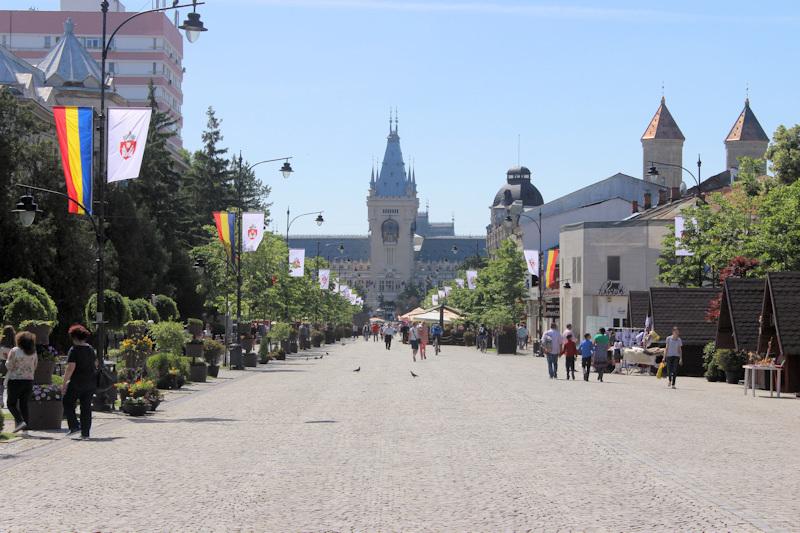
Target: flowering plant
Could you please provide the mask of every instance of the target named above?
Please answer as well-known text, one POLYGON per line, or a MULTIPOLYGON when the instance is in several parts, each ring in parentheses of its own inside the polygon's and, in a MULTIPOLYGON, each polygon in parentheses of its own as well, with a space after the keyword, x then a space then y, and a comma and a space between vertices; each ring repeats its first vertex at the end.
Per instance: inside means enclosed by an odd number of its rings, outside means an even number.
POLYGON ((36 384, 33 385, 32 396, 35 401, 60 401, 62 398, 62 394, 61 387, 54 385, 40 385, 36 384))
POLYGON ((134 405, 147 405, 147 400, 143 397, 133 398, 135 397, 128 397, 124 402, 124 404, 129 406, 134 405))
POLYGON ((129 386, 128 390, 130 395, 135 398, 144 397, 148 396, 153 391, 157 390, 155 383, 151 380, 138 380, 129 386))

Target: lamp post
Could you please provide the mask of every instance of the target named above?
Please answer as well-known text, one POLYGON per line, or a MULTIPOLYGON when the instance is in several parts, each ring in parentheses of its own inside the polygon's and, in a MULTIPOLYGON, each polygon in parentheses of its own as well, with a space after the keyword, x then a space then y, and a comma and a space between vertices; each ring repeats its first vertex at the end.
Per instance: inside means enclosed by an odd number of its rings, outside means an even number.
MULTIPOLYGON (((317 283, 319 283, 319 274, 320 270, 319 266, 321 245, 320 241, 317 241, 316 266, 316 275, 317 283)), ((318 302, 315 301, 315 311, 314 316, 317 323, 319 322, 319 315, 318 302)), ((345 249, 343 244, 339 243, 337 249, 340 255, 344 254, 345 249)), ((336 245, 336 243, 328 243, 321 247, 325 248, 336 245)), ((329 257, 327 260, 329 261, 329 257)))
MULTIPOLYGON (((286 215, 287 217, 286 236, 287 254, 287 265, 290 253, 289 236, 290 229, 293 223, 300 218, 317 214, 315 221, 318 226, 321 226, 324 222, 323 211, 315 211, 301 214, 290 219, 290 208, 287 207, 286 215)), ((288 286, 287 282, 284 289, 285 315, 285 319, 288 324, 289 317, 288 286)))
MULTIPOLYGON (((538 343, 541 336, 541 326, 543 310, 543 263, 542 236, 542 228, 541 221, 542 215, 540 209, 538 213, 538 220, 523 213, 516 214, 517 218, 516 223, 518 224, 520 216, 528 219, 536 225, 538 232, 539 247, 538 254, 539 258, 538 265, 538 296, 536 334, 536 342, 538 343)), ((504 220, 507 229, 511 229, 515 222, 509 210, 504 220)))
POLYGON ((654 178, 660 176, 656 165, 681 169, 690 175, 697 185, 696 197, 701 197, 701 170, 702 162, 699 154, 698 153, 697 166, 697 176, 696 176, 686 168, 680 165, 655 161, 650 161, 650 166, 647 173, 650 176, 654 178))

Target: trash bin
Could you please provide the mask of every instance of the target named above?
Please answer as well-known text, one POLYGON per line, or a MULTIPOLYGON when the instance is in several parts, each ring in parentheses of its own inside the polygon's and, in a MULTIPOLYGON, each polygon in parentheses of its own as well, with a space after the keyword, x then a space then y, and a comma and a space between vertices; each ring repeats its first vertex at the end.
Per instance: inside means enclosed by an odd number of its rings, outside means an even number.
POLYGON ((235 343, 229 345, 230 364, 230 368, 233 369, 244 370, 244 365, 242 349, 241 345, 235 343))

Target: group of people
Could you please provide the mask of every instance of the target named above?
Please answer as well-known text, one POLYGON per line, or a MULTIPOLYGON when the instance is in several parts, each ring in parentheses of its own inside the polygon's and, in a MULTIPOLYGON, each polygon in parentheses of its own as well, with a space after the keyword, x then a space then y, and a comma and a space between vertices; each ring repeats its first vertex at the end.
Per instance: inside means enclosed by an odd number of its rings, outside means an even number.
POLYGON ((438 352, 443 332, 441 325, 436 323, 429 327, 421 322, 396 324, 391 322, 380 323, 375 322, 363 325, 362 332, 363 337, 366 342, 371 337, 375 343, 380 339, 384 341, 386 349, 390 351, 394 337, 400 334, 402 344, 410 344, 412 351, 412 358, 415 362, 418 354, 422 360, 426 359, 426 347, 430 344, 435 344, 438 352))
MULTIPOLYGON (((32 332, 22 331, 17 333, 12 326, 5 326, 0 339, 0 407, 2 407, 4 390, 7 394, 5 403, 15 422, 13 433, 25 432, 30 422, 28 404, 33 391, 35 374, 38 363, 38 358, 36 337, 32 332)), ((91 333, 82 325, 73 325, 67 332, 73 344, 67 355, 67 362, 62 385, 64 412, 68 422, 68 435, 76 437, 79 432, 82 439, 89 439, 92 420, 91 404, 96 389, 99 364, 95 351, 88 343, 91 333), (75 408, 80 403, 80 420, 77 418, 75 408)))
MULTIPOLYGON (((599 328, 598 333, 593 336, 586 332, 582 341, 578 344, 570 323, 563 332, 559 332, 556 323, 552 323, 541 339, 541 345, 547 359, 548 372, 550 379, 558 379, 558 361, 560 356, 565 356, 565 367, 567 380, 575 380, 575 358, 580 355, 584 382, 589 380, 591 369, 595 369, 598 381, 603 382, 604 375, 610 367, 618 371, 621 367, 623 342, 612 334, 608 334, 605 328, 599 328)), ((668 387, 675 388, 678 367, 682 364, 682 341, 679 335, 679 331, 676 326, 666 341, 664 361, 668 376, 668 387)))

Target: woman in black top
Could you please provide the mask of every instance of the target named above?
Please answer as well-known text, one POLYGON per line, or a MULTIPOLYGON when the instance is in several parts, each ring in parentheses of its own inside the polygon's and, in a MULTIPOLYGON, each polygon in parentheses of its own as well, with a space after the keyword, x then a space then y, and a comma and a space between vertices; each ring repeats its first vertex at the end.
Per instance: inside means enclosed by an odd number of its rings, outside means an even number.
POLYGON ((87 342, 90 335, 89 331, 81 325, 73 325, 68 332, 73 344, 68 353, 68 358, 63 387, 64 395, 63 401, 65 414, 69 427, 68 435, 73 435, 80 431, 82 440, 89 439, 92 420, 91 404, 97 385, 97 362, 95 350, 87 342), (80 402, 80 424, 75 413, 75 408, 78 401, 80 402))

